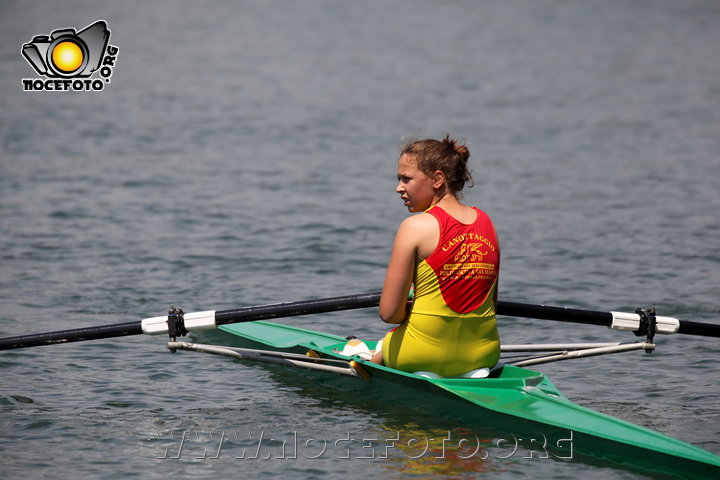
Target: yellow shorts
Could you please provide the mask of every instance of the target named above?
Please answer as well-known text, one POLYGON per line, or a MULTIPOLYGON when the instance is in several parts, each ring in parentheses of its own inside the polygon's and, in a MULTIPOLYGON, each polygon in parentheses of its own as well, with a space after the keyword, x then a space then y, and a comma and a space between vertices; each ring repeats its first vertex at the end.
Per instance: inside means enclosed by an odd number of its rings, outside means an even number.
POLYGON ((493 366, 498 362, 500 354, 500 344, 495 317, 443 317, 412 313, 408 320, 385 336, 382 343, 383 361, 389 367, 409 372, 428 371, 444 376, 460 375, 474 369, 493 366))

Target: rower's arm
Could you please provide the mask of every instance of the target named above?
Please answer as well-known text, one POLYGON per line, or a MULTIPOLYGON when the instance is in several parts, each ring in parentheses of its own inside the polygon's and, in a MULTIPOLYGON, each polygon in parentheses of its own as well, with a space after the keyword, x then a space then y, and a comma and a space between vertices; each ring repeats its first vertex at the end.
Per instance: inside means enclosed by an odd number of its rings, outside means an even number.
POLYGON ((384 322, 394 324, 400 324, 407 318, 408 310, 408 297, 416 265, 417 252, 416 233, 412 225, 415 217, 410 217, 401 223, 396 235, 386 275, 380 302, 379 315, 384 322))

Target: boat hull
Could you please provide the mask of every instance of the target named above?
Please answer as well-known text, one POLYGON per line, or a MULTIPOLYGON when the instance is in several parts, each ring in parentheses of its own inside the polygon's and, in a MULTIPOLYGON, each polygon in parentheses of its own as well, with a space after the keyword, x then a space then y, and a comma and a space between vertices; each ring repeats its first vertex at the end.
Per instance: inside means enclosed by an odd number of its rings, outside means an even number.
MULTIPOLYGON (((578 405, 570 401, 541 373, 525 368, 504 366, 488 379, 441 378, 431 379, 362 361, 359 366, 369 375, 369 382, 353 379, 342 380, 351 389, 369 390, 368 395, 398 395, 397 389, 411 389, 423 398, 420 404, 437 414, 518 437, 543 436, 543 450, 557 459, 584 459, 593 463, 599 459, 629 468, 687 478, 720 477, 720 457, 692 445, 659 433, 578 405)), ((352 360, 338 353, 347 340, 339 336, 271 322, 261 321, 220 326, 221 330, 231 335, 235 346, 248 346, 304 354, 310 350, 327 357, 352 360)))

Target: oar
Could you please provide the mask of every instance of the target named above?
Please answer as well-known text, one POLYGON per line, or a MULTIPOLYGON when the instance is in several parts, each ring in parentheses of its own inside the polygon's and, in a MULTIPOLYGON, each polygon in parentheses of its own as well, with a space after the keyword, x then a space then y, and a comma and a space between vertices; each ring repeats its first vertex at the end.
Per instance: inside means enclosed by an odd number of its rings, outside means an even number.
POLYGON ((167 316, 147 318, 141 321, 123 323, 11 337, 0 339, 0 350, 5 350, 116 337, 143 334, 168 334, 171 328, 176 328, 179 335, 191 331, 211 329, 221 325, 260 320, 321 313, 378 306, 380 293, 365 294, 342 296, 322 299, 254 306, 222 311, 207 311, 183 314, 177 311, 167 316), (175 318, 176 322, 168 322, 168 316, 175 318))
MULTIPOLYGON (((184 314, 180 311, 172 310, 169 316, 151 317, 140 321, 4 338, 0 340, 0 350, 4 350, 142 334, 184 334, 188 331, 211 329, 221 325, 260 320, 372 307, 379 305, 380 292, 321 299, 253 306, 230 310, 197 312, 184 314), (168 323, 168 317, 174 320, 168 323)), ((501 315, 605 326, 616 329, 638 331, 643 321, 643 315, 636 313, 606 312, 499 301, 497 313, 501 315)), ((656 317, 656 333, 668 334, 677 333, 715 337, 720 337, 720 325, 683 321, 668 317, 656 317)))
MULTIPOLYGON (((620 330, 638 331, 644 319, 642 313, 609 312, 595 311, 562 307, 498 301, 497 315, 531 318, 574 323, 597 325, 620 330)), ((712 337, 720 337, 720 325, 680 320, 672 317, 656 316, 656 323, 657 333, 666 334, 672 334, 676 333, 712 337)))

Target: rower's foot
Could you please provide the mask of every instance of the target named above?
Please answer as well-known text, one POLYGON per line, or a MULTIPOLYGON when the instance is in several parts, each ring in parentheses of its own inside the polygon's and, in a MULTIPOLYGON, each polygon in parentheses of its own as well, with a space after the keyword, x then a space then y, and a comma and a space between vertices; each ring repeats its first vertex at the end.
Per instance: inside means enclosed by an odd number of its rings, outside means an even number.
POLYGON ((371 360, 373 357, 372 353, 364 342, 358 339, 350 339, 347 343, 343 349, 340 353, 343 355, 351 357, 354 356, 358 356, 365 360, 371 360))

